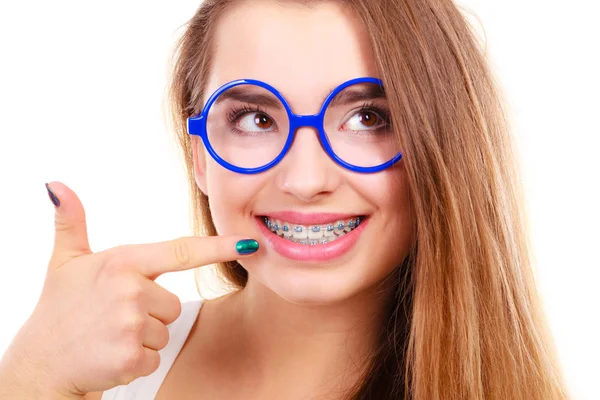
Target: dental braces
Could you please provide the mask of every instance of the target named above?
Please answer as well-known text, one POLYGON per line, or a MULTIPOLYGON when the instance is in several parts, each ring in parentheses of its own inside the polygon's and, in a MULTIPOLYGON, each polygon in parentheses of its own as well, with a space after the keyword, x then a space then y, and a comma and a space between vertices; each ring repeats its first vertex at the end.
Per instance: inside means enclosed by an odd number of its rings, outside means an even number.
MULTIPOLYGON (((364 217, 358 217, 349 220, 347 224, 345 222, 341 222, 337 224, 337 229, 340 231, 344 230, 346 226, 352 229, 358 226, 364 217)), ((264 221, 267 227, 271 230, 277 231, 281 229, 284 232, 289 232, 289 224, 280 226, 269 219, 268 217, 264 217, 264 221)), ((310 230, 315 233, 319 233, 322 229, 330 232, 336 230, 336 225, 332 224, 326 224, 321 226, 319 225, 312 225, 305 228, 308 230, 310 230)), ((304 231, 305 227, 301 225, 293 225, 292 223, 294 232, 298 233, 302 233, 304 231)))

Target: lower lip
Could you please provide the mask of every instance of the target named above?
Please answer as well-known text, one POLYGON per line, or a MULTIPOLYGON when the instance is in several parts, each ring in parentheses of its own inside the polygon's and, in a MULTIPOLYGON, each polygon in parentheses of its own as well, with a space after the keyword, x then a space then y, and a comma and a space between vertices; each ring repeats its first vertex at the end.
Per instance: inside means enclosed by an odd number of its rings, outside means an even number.
POLYGON ((319 262, 328 261, 340 257, 346 253, 354 246, 365 227, 368 222, 369 218, 363 219, 358 226, 350 232, 332 242, 326 244, 308 245, 302 245, 280 237, 269 230, 264 223, 263 217, 256 217, 256 221, 265 238, 270 244, 276 252, 287 258, 298 261, 309 262, 314 261, 319 262))

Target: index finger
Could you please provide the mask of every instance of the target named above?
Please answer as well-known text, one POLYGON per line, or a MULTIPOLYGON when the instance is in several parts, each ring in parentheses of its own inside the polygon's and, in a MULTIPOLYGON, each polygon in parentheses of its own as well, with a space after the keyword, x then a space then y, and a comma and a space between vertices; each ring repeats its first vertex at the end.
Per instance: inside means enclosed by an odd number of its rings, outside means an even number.
POLYGON ((225 235, 227 236, 218 236, 198 237, 194 236, 177 238, 172 240, 147 244, 137 244, 121 246, 126 253, 125 258, 127 264, 134 264, 133 268, 143 275, 153 280, 164 273, 185 270, 216 263, 237 260, 255 253, 258 249, 258 242, 243 236, 225 235))

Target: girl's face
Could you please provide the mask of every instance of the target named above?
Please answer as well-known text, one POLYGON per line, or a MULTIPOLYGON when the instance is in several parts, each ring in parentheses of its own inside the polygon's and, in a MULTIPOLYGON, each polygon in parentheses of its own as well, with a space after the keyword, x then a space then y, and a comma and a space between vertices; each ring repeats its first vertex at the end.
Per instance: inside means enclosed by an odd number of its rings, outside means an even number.
MULTIPOLYGON (((225 169, 210 157, 197 136, 192 136, 196 179, 199 188, 208 196, 213 220, 219 234, 243 234, 260 242, 260 249, 254 256, 243 260, 242 264, 249 272, 251 283, 262 285, 283 298, 295 303, 332 303, 346 299, 371 289, 398 266, 407 255, 413 239, 413 221, 403 160, 383 172, 363 174, 346 170, 331 160, 320 145, 318 134, 313 128, 300 128, 291 149, 279 164, 267 171, 253 175, 243 175, 225 169), (281 225, 287 222, 292 233, 296 224, 310 231, 313 225, 328 226, 342 220, 347 224, 350 218, 365 217, 356 229, 344 236, 334 233, 336 240, 315 246, 299 244, 270 232, 265 226, 265 215, 281 225)), ((280 5, 275 2, 252 1, 243 3, 230 10, 221 18, 214 40, 214 55, 204 101, 223 84, 237 79, 248 78, 264 81, 280 91, 296 114, 317 114, 327 95, 338 85, 353 78, 364 77, 380 78, 368 36, 361 22, 345 8, 331 1, 309 7, 298 5, 280 5)), ((255 122, 252 115, 243 124, 255 122)))

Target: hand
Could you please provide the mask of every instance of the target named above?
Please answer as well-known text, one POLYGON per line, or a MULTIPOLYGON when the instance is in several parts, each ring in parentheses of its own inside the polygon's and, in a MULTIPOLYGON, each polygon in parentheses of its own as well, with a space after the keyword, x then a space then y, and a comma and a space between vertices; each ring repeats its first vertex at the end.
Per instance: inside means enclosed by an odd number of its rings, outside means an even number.
POLYGON ((53 182, 51 188, 60 201, 60 206, 56 210, 54 247, 42 292, 34 311, 15 339, 10 350, 29 358, 28 363, 44 369, 44 386, 70 397, 103 390, 128 383, 141 376, 149 375, 158 368, 160 361, 158 351, 167 345, 169 338, 167 325, 176 320, 181 312, 181 303, 177 297, 153 281, 163 273, 184 270, 215 263, 240 259, 249 256, 238 253, 236 245, 244 236, 184 237, 160 243, 120 246, 94 254, 89 247, 84 209, 76 194, 60 182, 53 182))

